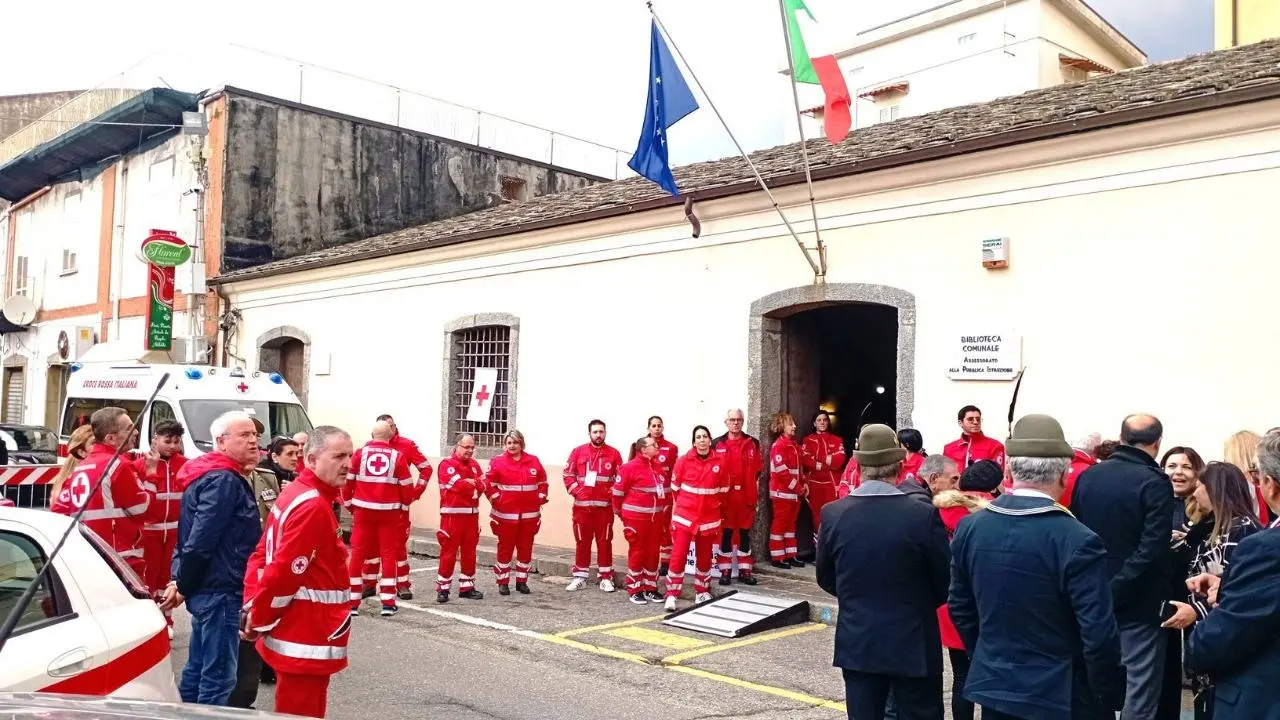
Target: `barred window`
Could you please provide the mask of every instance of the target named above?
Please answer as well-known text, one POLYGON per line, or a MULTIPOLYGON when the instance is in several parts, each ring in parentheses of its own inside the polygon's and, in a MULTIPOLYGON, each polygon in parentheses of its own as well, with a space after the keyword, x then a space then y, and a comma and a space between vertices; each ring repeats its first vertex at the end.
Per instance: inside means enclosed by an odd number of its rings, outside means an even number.
POLYGON ((478 449, 501 450, 505 434, 512 426, 511 378, 512 360, 512 328, 501 325, 485 325, 458 330, 451 333, 451 358, 452 400, 449 426, 453 437, 466 433, 473 434, 478 449), (492 404, 488 423, 470 422, 466 420, 471 401, 476 372, 479 368, 493 368, 497 370, 496 388, 476 388, 487 395, 484 399, 492 404))

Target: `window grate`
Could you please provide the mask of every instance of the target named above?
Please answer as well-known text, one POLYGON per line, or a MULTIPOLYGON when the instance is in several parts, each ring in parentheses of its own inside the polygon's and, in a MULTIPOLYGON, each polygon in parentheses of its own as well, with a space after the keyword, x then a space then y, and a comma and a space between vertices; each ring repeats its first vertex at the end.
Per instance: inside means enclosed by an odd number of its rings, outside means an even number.
POLYGON ((502 447, 504 437, 509 428, 511 335, 511 328, 504 326, 482 326, 453 332, 454 371, 452 381, 452 407, 450 426, 453 435, 468 433, 475 437, 477 448, 497 449, 502 447), (486 423, 469 422, 465 420, 471 401, 471 394, 477 368, 497 368, 497 385, 491 399, 490 421, 486 423))

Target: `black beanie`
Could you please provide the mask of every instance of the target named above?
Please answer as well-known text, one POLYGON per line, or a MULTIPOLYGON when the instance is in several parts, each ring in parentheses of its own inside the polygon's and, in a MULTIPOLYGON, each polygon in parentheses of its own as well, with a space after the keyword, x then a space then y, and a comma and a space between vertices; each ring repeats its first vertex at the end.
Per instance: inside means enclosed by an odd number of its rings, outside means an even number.
POLYGON ((993 493, 1003 480, 1003 471, 1000 465, 990 460, 980 460, 964 470, 960 478, 959 487, 960 491, 975 491, 993 493))

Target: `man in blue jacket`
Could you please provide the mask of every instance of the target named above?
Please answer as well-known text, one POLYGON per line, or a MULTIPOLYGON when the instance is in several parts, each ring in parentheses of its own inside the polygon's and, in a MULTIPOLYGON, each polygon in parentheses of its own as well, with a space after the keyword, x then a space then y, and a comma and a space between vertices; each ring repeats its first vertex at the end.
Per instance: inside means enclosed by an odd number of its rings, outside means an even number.
POLYGON ((239 644, 239 617, 243 602, 245 567, 262 533, 257 506, 247 475, 259 460, 258 439, 263 429, 261 423, 246 413, 235 411, 222 414, 212 423, 210 434, 216 449, 185 464, 177 480, 185 486, 179 522, 177 543, 172 562, 172 581, 166 589, 161 607, 166 610, 186 602, 193 626, 187 660, 178 686, 183 702, 225 706, 235 685, 239 644))
POLYGON ((1014 489, 961 521, 952 542, 952 570, 948 606, 952 620, 972 658, 963 696, 982 707, 983 720, 1111 720, 1123 703, 1125 687, 1117 625, 1112 608, 1106 553, 1102 541, 1058 503, 1074 453, 1056 420, 1046 415, 1028 415, 1017 422, 1006 447, 1006 471, 1014 489))
MULTIPOLYGON (((1185 664, 1193 670, 1209 674, 1215 680, 1213 714, 1214 720, 1280 720, 1280 552, 1280 522, 1279 518, 1268 529, 1246 538, 1236 547, 1225 580, 1204 574, 1188 581, 1191 591, 1207 594, 1210 602, 1220 603, 1194 626, 1189 636, 1185 664)), ((1280 515, 1280 431, 1272 430, 1260 442, 1258 449, 1259 486, 1269 507, 1280 515)))

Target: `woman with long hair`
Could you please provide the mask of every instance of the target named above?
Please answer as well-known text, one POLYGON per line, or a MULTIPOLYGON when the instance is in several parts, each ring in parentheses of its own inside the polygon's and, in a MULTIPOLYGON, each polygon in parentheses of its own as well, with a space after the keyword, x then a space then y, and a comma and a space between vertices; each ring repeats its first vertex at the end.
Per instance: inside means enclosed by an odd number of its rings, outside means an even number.
POLYGON ((1159 463, 1170 479, 1177 502, 1172 520, 1175 536, 1185 535, 1188 527, 1199 519, 1202 511, 1193 496, 1199 484, 1199 477, 1205 466, 1204 460, 1192 447, 1176 446, 1166 451, 1159 463))
MULTIPOLYGON (((1241 540, 1259 531, 1262 527, 1251 505, 1251 486, 1239 468, 1227 462, 1211 462, 1205 468, 1192 495, 1204 514, 1196 526, 1207 528, 1207 532, 1199 534, 1193 549, 1193 557, 1186 578, 1206 573, 1221 577, 1226 573, 1235 549, 1241 540)), ((1178 611, 1162 627, 1186 629, 1209 613, 1207 598, 1192 594, 1189 603, 1173 603, 1178 611)), ((1202 675, 1192 678, 1196 720, 1210 720, 1212 715, 1214 686, 1209 676, 1202 675)), ((1188 541, 1194 536, 1189 532, 1188 541)))
POLYGON ((1269 525, 1272 518, 1268 507, 1258 486, 1260 479, 1257 461, 1257 448, 1261 438, 1257 433, 1249 430, 1243 430, 1230 435, 1225 442, 1223 457, 1224 461, 1237 467, 1244 475, 1250 486, 1251 504, 1258 519, 1264 526, 1269 525))
POLYGON ((813 524, 813 538, 815 548, 821 521, 822 507, 837 499, 837 484, 846 459, 846 454, 842 439, 831 431, 831 418, 828 412, 820 410, 814 417, 812 425, 816 431, 803 438, 801 461, 803 466, 805 487, 809 489, 808 502, 813 524))
MULTIPOLYGON (((669 490, 674 467, 679 457, 677 446, 664 438, 664 422, 661 416, 653 415, 647 419, 647 436, 655 441, 657 448, 656 460, 663 469, 669 490)), ((665 503, 659 525, 659 555, 660 559, 659 574, 666 575, 672 551, 671 520, 672 507, 671 502, 671 495, 668 491, 665 497, 665 503)), ((633 460, 638 456, 637 444, 633 443, 628 454, 628 461, 633 460)))
POLYGON ((75 428, 70 437, 68 447, 68 454, 64 461, 51 486, 49 498, 50 505, 60 493, 64 483, 81 461, 88 453, 94 441, 92 426, 85 424, 75 428))
POLYGON ((692 436, 693 448, 676 462, 672 477, 672 490, 674 497, 671 525, 673 545, 666 585, 665 610, 673 610, 682 590, 689 549, 693 545, 695 558, 695 600, 699 603, 710 600, 710 575, 713 547, 719 536, 722 523, 722 500, 729 491, 729 480, 723 454, 714 452, 711 447, 712 435, 707 427, 700 425, 694 428, 692 436))
POLYGON ((638 454, 620 468, 618 482, 612 492, 613 511, 623 523, 623 535, 629 545, 625 588, 632 604, 664 601, 657 591, 659 560, 659 521, 669 493, 664 469, 656 460, 658 453, 657 441, 647 435, 637 440, 632 446, 638 454))
POLYGON ((801 475, 800 462, 800 449, 795 440, 796 422, 791 414, 780 412, 773 416, 771 429, 776 438, 770 452, 770 474, 769 493, 772 512, 769 546, 772 566, 783 569, 804 566, 804 562, 797 559, 797 541, 795 535, 801 497, 806 494, 804 480, 801 475))
MULTIPOLYGON (((1169 477, 1176 500, 1171 520, 1171 550, 1170 597, 1180 597, 1186 594, 1185 585, 1197 545, 1207 534, 1207 524, 1200 522, 1204 512, 1194 497, 1205 463, 1199 453, 1190 447, 1178 446, 1167 449, 1159 463, 1169 477)), ((1165 665, 1158 717, 1175 717, 1182 703, 1184 633, 1180 628, 1170 628, 1166 644, 1165 665)))

